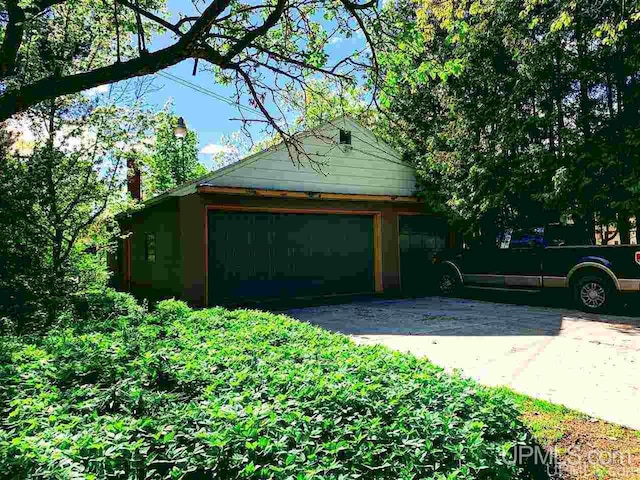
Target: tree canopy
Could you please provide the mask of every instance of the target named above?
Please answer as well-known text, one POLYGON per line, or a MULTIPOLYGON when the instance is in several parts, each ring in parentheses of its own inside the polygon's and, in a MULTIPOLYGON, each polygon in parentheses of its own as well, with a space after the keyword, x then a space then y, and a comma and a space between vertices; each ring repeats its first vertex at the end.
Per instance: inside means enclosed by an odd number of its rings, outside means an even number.
POLYGON ((628 217, 638 213, 640 88, 640 25, 637 21, 637 3, 585 2, 526 3, 504 0, 459 5, 425 0, 418 3, 407 1, 385 12, 398 43, 380 55, 386 82, 381 101, 388 106, 395 142, 415 164, 422 179, 423 192, 432 205, 456 214, 467 226, 514 221, 543 222, 569 216, 592 231, 596 219, 600 224, 616 223, 628 232, 628 217), (617 25, 614 32, 606 25, 617 25))
POLYGON ((0 146, 0 304, 0 317, 14 318, 18 332, 37 326, 51 325, 73 294, 95 285, 104 285, 108 277, 106 270, 106 255, 117 235, 117 229, 113 222, 113 211, 122 200, 123 172, 126 154, 146 129, 145 113, 139 109, 135 97, 120 90, 118 98, 127 98, 128 107, 119 107, 107 99, 90 98, 79 94, 51 100, 31 109, 20 125, 34 140, 20 145, 15 138, 7 138, 6 130, 0 130, 3 140, 0 146))
POLYGON ((214 82, 235 85, 238 99, 247 94, 260 114, 256 121, 266 122, 285 138, 287 132, 281 128, 278 99, 280 93, 304 85, 310 75, 328 76, 343 81, 352 81, 357 71, 375 66, 375 54, 362 49, 331 63, 325 48, 334 36, 351 36, 360 30, 371 44, 370 24, 377 14, 376 0, 360 3, 350 0, 267 0, 251 3, 234 0, 210 0, 197 5, 187 2, 190 8, 168 15, 163 0, 108 0, 100 3, 90 0, 6 0, 0 5, 2 41, 0 48, 1 66, 0 122, 49 98, 79 92, 96 86, 156 72, 187 59, 194 59, 194 74, 198 71, 210 76, 214 82), (162 34, 171 40, 168 45, 153 49, 154 34, 162 34))

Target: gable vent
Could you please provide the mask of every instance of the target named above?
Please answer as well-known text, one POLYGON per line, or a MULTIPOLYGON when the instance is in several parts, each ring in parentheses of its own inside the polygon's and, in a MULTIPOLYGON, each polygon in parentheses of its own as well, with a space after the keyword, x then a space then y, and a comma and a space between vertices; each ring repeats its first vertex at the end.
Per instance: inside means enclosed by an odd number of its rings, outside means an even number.
POLYGON ((339 142, 342 145, 351 145, 352 141, 352 138, 351 131, 349 130, 340 129, 340 133, 339 142))

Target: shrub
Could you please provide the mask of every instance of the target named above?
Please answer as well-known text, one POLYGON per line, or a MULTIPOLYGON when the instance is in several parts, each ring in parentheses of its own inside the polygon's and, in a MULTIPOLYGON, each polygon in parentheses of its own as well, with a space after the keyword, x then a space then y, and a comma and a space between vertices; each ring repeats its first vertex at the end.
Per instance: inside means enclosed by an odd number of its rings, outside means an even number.
POLYGON ((68 319, 66 323, 74 326, 79 330, 94 329, 92 330, 114 328, 122 320, 130 322, 140 319, 144 316, 145 310, 132 295, 109 288, 102 288, 78 293, 73 298, 72 318, 68 319))
POLYGON ((10 478, 238 478, 491 479, 527 478, 527 474, 507 460, 511 446, 530 439, 507 398, 458 375, 450 376, 429 362, 379 346, 355 346, 350 339, 283 316, 246 310, 228 311, 221 308, 192 312, 178 301, 163 302, 137 326, 121 322, 117 329, 80 332, 61 328, 39 338, 2 337, 0 381, 0 472, 10 478))
POLYGON ((159 301, 155 307, 154 316, 158 323, 164 323, 177 320, 182 320, 186 319, 191 315, 192 311, 188 305, 184 302, 173 299, 159 301))

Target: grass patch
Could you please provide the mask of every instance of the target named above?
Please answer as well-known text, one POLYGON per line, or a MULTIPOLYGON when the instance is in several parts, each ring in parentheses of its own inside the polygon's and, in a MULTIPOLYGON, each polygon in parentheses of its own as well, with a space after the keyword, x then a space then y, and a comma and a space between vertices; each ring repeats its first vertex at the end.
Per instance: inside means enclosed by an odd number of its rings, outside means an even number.
POLYGON ((561 405, 551 403, 547 401, 533 398, 513 391, 505 387, 497 389, 508 396, 514 403, 522 415, 523 420, 540 444, 547 446, 554 444, 565 436, 572 420, 585 419, 588 417, 579 412, 567 408, 561 405))
POLYGON ((591 418, 587 415, 550 402, 533 398, 513 391, 505 387, 496 389, 511 399, 521 413, 521 418, 540 445, 555 453, 564 479, 579 480, 607 479, 612 480, 640 480, 640 432, 603 421, 591 418))
POLYGON ((7 478, 181 478, 371 479, 502 480, 531 478, 527 472, 507 460, 514 445, 532 442, 530 437, 507 393, 485 388, 468 379, 447 374, 429 362, 379 346, 356 346, 349 338, 282 316, 247 310, 216 309, 193 311, 178 301, 162 302, 152 315, 127 307, 121 316, 101 315, 116 298, 98 308, 86 307, 93 320, 53 331, 42 337, 1 337, 0 351, 0 472, 7 478))

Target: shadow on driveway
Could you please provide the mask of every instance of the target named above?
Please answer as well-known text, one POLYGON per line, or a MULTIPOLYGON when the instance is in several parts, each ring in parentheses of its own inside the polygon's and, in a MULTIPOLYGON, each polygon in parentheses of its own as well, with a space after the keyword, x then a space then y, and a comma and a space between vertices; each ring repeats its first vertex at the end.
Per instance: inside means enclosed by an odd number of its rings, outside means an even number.
POLYGON ((286 313, 299 319, 319 325, 330 330, 352 335, 368 335, 372 334, 399 335, 478 336, 555 336, 559 334, 565 321, 595 321, 609 325, 611 329, 626 335, 640 335, 640 319, 629 317, 589 314, 566 308, 551 308, 535 305, 525 305, 514 303, 497 303, 466 298, 425 297, 416 299, 382 300, 372 299, 337 305, 325 305, 287 310, 286 313))

